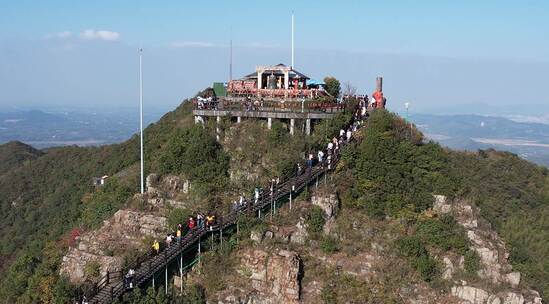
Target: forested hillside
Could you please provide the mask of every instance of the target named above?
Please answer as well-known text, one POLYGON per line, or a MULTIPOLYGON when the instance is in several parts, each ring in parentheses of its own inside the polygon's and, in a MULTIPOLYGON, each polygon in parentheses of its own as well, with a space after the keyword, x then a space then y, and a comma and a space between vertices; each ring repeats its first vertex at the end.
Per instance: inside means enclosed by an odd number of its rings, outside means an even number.
MULTIPOLYGON (((138 160, 139 154, 138 137, 134 136, 124 143, 99 147, 83 148, 74 146, 48 149, 44 152, 38 151, 19 143, 9 143, 0 146, 0 159, 7 161, 0 164, 6 169, 0 176, 0 238, 0 270, 3 277, 3 286, 0 290, 0 298, 9 299, 26 294, 27 301, 31 299, 30 295, 42 292, 46 289, 50 292, 57 290, 61 294, 66 293, 64 282, 58 279, 58 267, 62 253, 80 231, 92 227, 114 213, 118 208, 124 204, 131 194, 138 191, 137 169, 134 165, 138 160), (92 184, 92 178, 105 175, 117 175, 114 182, 118 185, 106 188, 103 195, 97 195, 90 200, 90 196, 95 190, 92 184)), ((149 126, 145 132, 145 151, 157 151, 179 126, 188 126, 192 124, 189 104, 184 103, 177 109, 168 113, 158 122, 149 126)), ((147 152, 147 166, 153 166, 156 154, 147 152)))
POLYGON ((487 150, 476 153, 466 153, 450 152, 451 165, 454 171, 459 174, 461 194, 475 203, 481 210, 483 217, 489 221, 505 240, 510 250, 510 258, 514 266, 527 276, 529 282, 545 294, 549 294, 549 238, 549 171, 546 167, 538 166, 526 161, 511 153, 487 150))
MULTIPOLYGON (((451 216, 428 217, 434 201, 433 193, 470 201, 481 210, 483 217, 490 222, 507 244, 513 266, 527 276, 527 285, 549 294, 549 222, 549 183, 548 170, 529 163, 512 154, 493 151, 470 153, 455 152, 425 141, 422 134, 395 115, 379 110, 372 115, 358 142, 345 150, 343 161, 334 177, 334 187, 349 217, 366 218, 394 237, 395 256, 408 262, 410 271, 416 271, 423 280, 439 288, 441 273, 439 258, 431 253, 463 255, 474 265, 475 257, 468 248, 468 241, 462 229, 451 216)), ((77 235, 87 230, 96 229, 117 210, 128 205, 138 189, 138 139, 135 135, 125 143, 94 148, 67 147, 50 149, 43 152, 15 143, 0 146, 0 157, 4 171, 0 176, 0 249, 2 282, 0 299, 10 302, 68 302, 76 289, 58 274, 61 257, 77 235), (107 186, 97 189, 92 186, 92 178, 103 175, 113 176, 107 186)), ((283 124, 274 123, 270 131, 258 122, 246 121, 237 126, 224 119, 219 126, 224 135, 220 142, 215 141, 215 126, 208 122, 204 128, 194 125, 190 103, 184 103, 145 130, 146 173, 171 174, 180 175, 191 181, 193 188, 186 198, 196 206, 223 207, 242 192, 247 192, 275 176, 285 176, 294 172, 296 162, 303 161, 307 152, 318 151, 351 117, 345 114, 317 125, 311 137, 299 135, 290 136, 283 124)), ((330 255, 340 250, 358 253, 367 246, 362 238, 341 223, 340 233, 349 233, 349 238, 324 237, 313 231, 311 244, 320 244, 330 255)), ((331 291, 327 289, 327 297, 341 297, 346 282, 338 282, 331 291)), ((315 215, 311 213, 305 217, 313 226, 315 215)))
POLYGON ((43 154, 43 152, 23 143, 15 141, 0 145, 0 175, 12 169, 21 165, 26 161, 34 160, 43 154))
POLYGON ((456 152, 431 142, 422 144, 422 134, 415 132, 411 134, 404 130, 402 119, 385 115, 374 115, 365 138, 357 149, 349 150, 348 159, 356 180, 351 191, 353 204, 364 208, 371 217, 382 217, 386 216, 407 218, 417 212, 432 206, 432 194, 443 194, 450 197, 469 200, 479 207, 484 218, 489 221, 507 243, 511 261, 514 267, 526 275, 527 282, 545 294, 549 294, 549 191, 549 170, 545 167, 539 166, 526 161, 511 153, 488 150, 475 153, 456 152))

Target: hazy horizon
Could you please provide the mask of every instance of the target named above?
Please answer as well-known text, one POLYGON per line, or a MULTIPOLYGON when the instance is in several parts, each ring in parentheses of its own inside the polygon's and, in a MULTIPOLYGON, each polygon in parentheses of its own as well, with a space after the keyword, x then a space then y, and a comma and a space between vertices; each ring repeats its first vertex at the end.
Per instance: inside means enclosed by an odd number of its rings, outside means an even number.
POLYGON ((134 108, 138 100, 138 48, 144 48, 144 92, 145 108, 154 111, 168 111, 215 81, 227 81, 229 76, 229 40, 233 40, 233 77, 238 78, 253 71, 256 65, 290 63, 290 17, 292 9, 296 17, 296 69, 315 79, 331 75, 358 88, 359 92, 369 94, 373 91, 375 76, 384 76, 384 89, 390 110, 402 111, 404 102, 411 102, 411 111, 444 114, 481 112, 489 108, 493 111, 528 115, 549 113, 549 109, 536 106, 549 104, 549 95, 545 89, 549 70, 549 41, 544 39, 549 22, 542 12, 549 10, 549 4, 536 1, 516 3, 504 1, 474 2, 427 1, 416 5, 403 0, 392 3, 366 3, 348 0, 343 6, 320 0, 313 8, 306 4, 284 1, 276 6, 246 1, 213 4, 168 2, 158 6, 141 2, 117 2, 71 3, 58 0, 53 3, 14 2, 4 5, 0 20, 0 81, 4 84, 0 94, 0 109, 29 108, 40 109, 55 108, 114 110, 120 108, 134 108), (135 7, 135 14, 124 14, 129 7, 135 7), (430 14, 422 14, 428 6, 430 14))

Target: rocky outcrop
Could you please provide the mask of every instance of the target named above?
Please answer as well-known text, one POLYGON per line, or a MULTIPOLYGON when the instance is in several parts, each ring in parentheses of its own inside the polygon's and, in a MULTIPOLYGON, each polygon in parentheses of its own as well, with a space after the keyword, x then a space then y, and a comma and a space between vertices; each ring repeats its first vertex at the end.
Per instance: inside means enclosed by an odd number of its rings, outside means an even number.
POLYGON ((163 208, 168 206, 176 208, 185 208, 189 207, 186 203, 178 198, 182 195, 188 194, 191 186, 189 181, 183 179, 179 176, 173 175, 167 175, 160 177, 156 174, 149 174, 146 179, 146 199, 149 204, 157 208, 163 208))
POLYGON ((454 264, 450 258, 446 256, 442 258, 443 265, 442 278, 446 280, 448 280, 452 279, 453 275, 454 274, 456 270, 454 264))
POLYGON ((462 304, 542 304, 542 300, 537 293, 533 292, 531 297, 527 302, 522 294, 514 292, 502 292, 495 294, 491 294, 482 289, 470 286, 455 286, 451 288, 451 294, 456 297, 464 301, 462 304))
MULTIPOLYGON (((489 293, 482 289, 469 286, 453 286, 451 290, 452 295, 463 300, 467 301, 472 304, 485 304, 490 297, 489 293)), ((496 304, 492 300, 489 304, 496 304)))
POLYGON ((339 201, 336 194, 314 194, 311 198, 311 203, 321 208, 324 212, 327 219, 335 218, 339 210, 339 201))
POLYGON ((298 222, 295 226, 295 231, 289 236, 290 242, 301 245, 304 245, 309 237, 309 236, 308 232, 306 228, 305 219, 301 217, 298 222))
MULTIPOLYGON (((474 250, 479 256, 481 264, 481 268, 478 272, 479 277, 486 280, 499 287, 507 285, 510 291, 496 294, 490 294, 490 292, 479 288, 463 284, 459 286, 452 287, 451 291, 453 295, 470 303, 506 304, 541 303, 541 299, 536 291, 524 289, 520 291, 521 274, 516 271, 512 271, 512 267, 508 260, 509 254, 504 243, 495 231, 491 227, 489 223, 485 221, 480 217, 478 208, 474 207, 466 201, 460 200, 448 201, 446 196, 436 195, 433 209, 436 213, 441 214, 451 213, 465 230, 470 243, 470 249, 474 250)), ((444 266, 443 278, 451 280, 454 271, 454 267, 452 262, 448 257, 443 258, 444 266)))
POLYGON ((346 254, 340 253, 329 255, 318 255, 317 258, 325 264, 330 266, 342 273, 363 279, 367 281, 376 275, 373 265, 380 262, 381 257, 373 252, 362 252, 350 257, 346 254))
MULTIPOLYGON (((295 226, 291 227, 281 227, 271 226, 267 231, 263 232, 254 231, 250 236, 252 240, 258 243, 262 242, 266 238, 276 238, 281 241, 293 243, 299 245, 303 245, 307 242, 309 235, 305 221, 305 218, 301 216, 295 226)), ((326 221, 323 227, 323 231, 325 234, 329 234, 335 226, 335 220, 339 210, 340 203, 336 194, 327 194, 315 193, 311 198, 311 204, 319 207, 323 210, 324 218, 326 221)))
POLYGON ((323 230, 325 234, 329 234, 332 231, 335 224, 335 218, 339 210, 339 201, 337 195, 332 193, 330 194, 315 193, 311 198, 311 203, 316 206, 320 207, 324 212, 324 216, 326 220, 323 230))
POLYGON ((76 283, 81 283, 86 279, 85 274, 86 265, 93 262, 99 263, 100 269, 100 276, 105 275, 107 271, 116 271, 120 270, 123 262, 123 257, 115 253, 122 253, 130 249, 136 249, 142 246, 142 240, 144 236, 150 236, 161 239, 164 235, 166 226, 166 218, 152 214, 148 214, 129 210, 119 210, 114 214, 112 218, 104 222, 103 226, 99 230, 88 232, 76 238, 76 246, 69 249, 68 253, 63 257, 60 269, 60 273, 68 276, 71 282, 76 283))
POLYGON ((239 252, 240 260, 239 274, 247 279, 250 289, 246 290, 239 289, 235 287, 219 295, 219 303, 300 303, 300 298, 301 286, 300 282, 301 278, 301 260, 298 254, 294 252, 285 250, 277 250, 273 252, 269 252, 259 249, 248 249, 239 252))
POLYGON ((508 261, 508 254, 504 244, 497 234, 491 228, 488 223, 484 223, 478 215, 479 211, 474 209, 471 205, 464 201, 456 201, 449 204, 444 196, 436 196, 434 210, 440 213, 452 213, 460 225, 464 227, 471 244, 471 249, 477 252, 481 260, 482 268, 479 272, 479 277, 491 280, 495 284, 507 283, 516 288, 520 282, 520 273, 516 272, 512 272, 512 267, 508 261))
POLYGON ((150 174, 146 179, 147 192, 151 194, 154 193, 161 192, 161 191, 166 193, 168 197, 173 197, 180 193, 188 193, 190 188, 190 184, 188 180, 184 180, 180 177, 175 175, 165 175, 160 177, 156 174, 150 174))

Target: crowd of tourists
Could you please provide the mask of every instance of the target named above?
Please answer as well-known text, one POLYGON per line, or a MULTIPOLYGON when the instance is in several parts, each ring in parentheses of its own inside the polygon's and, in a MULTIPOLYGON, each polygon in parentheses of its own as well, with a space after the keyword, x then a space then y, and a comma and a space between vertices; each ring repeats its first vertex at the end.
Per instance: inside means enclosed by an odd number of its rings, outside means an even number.
POLYGON ((162 248, 168 248, 175 242, 179 243, 185 234, 186 235, 192 233, 196 230, 214 230, 217 225, 217 219, 215 213, 209 213, 205 215, 199 212, 194 216, 190 216, 184 223, 182 222, 178 224, 173 231, 167 234, 164 242, 164 246, 161 246, 160 242, 156 238, 153 242, 152 247, 152 253, 156 255, 160 253, 162 248))
MULTIPOLYGON (((340 130, 337 136, 334 136, 327 144, 325 149, 319 150, 316 154, 310 153, 305 161, 305 171, 301 162, 296 163, 296 177, 306 174, 311 175, 314 166, 318 165, 323 168, 332 169, 337 158, 339 158, 342 146, 350 142, 353 138, 353 134, 362 126, 363 122, 368 116, 367 108, 369 103, 367 101, 360 101, 353 115, 352 124, 340 130)), ((185 235, 193 233, 196 231, 212 231, 218 227, 217 218, 215 213, 204 214, 199 212, 178 224, 172 232, 167 234, 164 243, 164 247, 156 238, 151 246, 153 255, 158 255, 163 249, 167 249, 175 243, 179 243, 185 235)), ((239 197, 232 203, 232 212, 236 213, 244 210, 248 210, 254 205, 261 203, 263 198, 266 194, 262 188, 256 187, 251 198, 247 199, 245 193, 241 193, 239 197)), ((270 180, 268 188, 268 194, 271 198, 275 197, 279 190, 281 182, 280 177, 275 177, 270 180)), ((134 281, 135 271, 130 268, 128 272, 124 277, 124 286, 129 289, 134 287, 134 281)))

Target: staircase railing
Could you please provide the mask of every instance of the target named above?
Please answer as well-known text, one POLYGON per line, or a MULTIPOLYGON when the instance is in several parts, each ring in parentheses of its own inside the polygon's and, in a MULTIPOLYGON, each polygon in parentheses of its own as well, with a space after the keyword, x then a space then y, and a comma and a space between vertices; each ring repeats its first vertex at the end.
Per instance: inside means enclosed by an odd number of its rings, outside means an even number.
MULTIPOLYGON (((188 233, 174 244, 165 248, 161 253, 151 256, 135 265, 135 272, 134 277, 135 286, 141 286, 148 281, 160 270, 166 266, 205 235, 225 229, 236 224, 240 215, 249 212, 255 213, 271 205, 272 201, 278 201, 294 193, 299 193, 304 188, 318 178, 329 171, 334 169, 339 159, 339 155, 333 154, 331 169, 328 169, 325 162, 317 164, 301 175, 297 175, 281 183, 276 187, 272 197, 265 190, 259 197, 257 203, 252 203, 256 200, 251 199, 252 204, 247 204, 239 207, 231 212, 226 216, 221 218, 217 226, 208 229, 202 228, 196 228, 188 233)), ((118 272, 117 276, 113 277, 113 273, 107 273, 96 285, 94 296, 90 303, 108 303, 126 292, 126 287, 123 280, 113 280, 122 278, 122 273, 118 272)), ((191 269, 187 267, 187 272, 191 269)))

